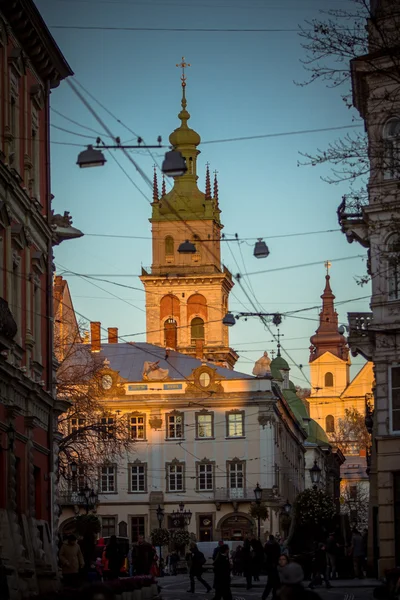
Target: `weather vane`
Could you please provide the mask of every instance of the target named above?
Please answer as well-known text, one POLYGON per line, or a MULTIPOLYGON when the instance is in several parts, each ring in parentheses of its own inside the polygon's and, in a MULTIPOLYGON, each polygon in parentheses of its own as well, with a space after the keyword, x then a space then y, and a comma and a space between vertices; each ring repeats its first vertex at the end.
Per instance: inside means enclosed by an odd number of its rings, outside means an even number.
POLYGON ((185 68, 191 66, 190 64, 185 62, 185 57, 182 57, 182 59, 181 63, 176 64, 176 67, 181 68, 182 70, 181 80, 183 89, 186 85, 186 81, 185 68))
POLYGON ((326 274, 329 275, 329 271, 331 267, 332 266, 330 261, 327 260, 324 264, 324 265, 326 269, 326 274))

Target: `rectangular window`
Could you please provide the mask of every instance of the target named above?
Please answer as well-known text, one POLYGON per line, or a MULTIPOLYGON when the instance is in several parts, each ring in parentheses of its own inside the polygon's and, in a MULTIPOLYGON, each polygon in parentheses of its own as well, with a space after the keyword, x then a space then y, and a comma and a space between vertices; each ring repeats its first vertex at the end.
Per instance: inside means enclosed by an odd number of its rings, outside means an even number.
POLYGON ((176 439, 183 438, 183 414, 169 414, 167 417, 167 439, 176 439))
POLYGON ((101 427, 100 432, 102 439, 106 439, 111 438, 114 432, 114 418, 112 417, 105 417, 101 418, 101 427))
POLYGON ((144 536, 145 534, 145 517, 140 516, 138 517, 132 517, 131 520, 131 541, 134 543, 138 542, 139 535, 140 536, 144 536))
POLYGON ((130 419, 130 434, 132 439, 139 440, 145 440, 145 416, 131 416, 130 419))
POLYGON ((238 498, 243 497, 244 493, 244 476, 245 462, 233 462, 229 463, 228 470, 228 476, 230 492, 230 498, 238 498))
POLYGON ((168 464, 167 467, 167 480, 168 492, 180 491, 184 491, 184 464, 168 464))
POLYGON ((108 537, 116 534, 116 518, 114 517, 103 517, 102 515, 101 519, 102 537, 108 537))
POLYGON ((392 432, 400 432, 400 366, 390 367, 390 396, 391 424, 391 428, 392 432))
POLYGON ((213 438, 213 414, 196 414, 196 438, 213 438))
POLYGON ((146 464, 137 464, 131 466, 131 479, 130 492, 147 492, 146 469, 146 464))
POLYGON ((227 437, 244 437, 244 412, 237 412, 235 413, 227 413, 227 437))
POLYGON ((209 491, 213 490, 213 471, 214 465, 205 463, 198 465, 198 490, 203 491, 209 491))
POLYGON ((76 477, 71 481, 71 491, 74 492, 78 492, 82 489, 84 489, 87 483, 86 477, 85 474, 85 470, 83 466, 79 465, 77 469, 76 477))
POLYGON ((77 418, 73 417, 75 418, 71 418, 70 423, 70 431, 71 433, 75 433, 81 428, 85 426, 85 419, 83 418, 77 418))
POLYGON ((100 480, 100 489, 101 493, 108 493, 116 491, 116 466, 105 466, 101 467, 100 480))

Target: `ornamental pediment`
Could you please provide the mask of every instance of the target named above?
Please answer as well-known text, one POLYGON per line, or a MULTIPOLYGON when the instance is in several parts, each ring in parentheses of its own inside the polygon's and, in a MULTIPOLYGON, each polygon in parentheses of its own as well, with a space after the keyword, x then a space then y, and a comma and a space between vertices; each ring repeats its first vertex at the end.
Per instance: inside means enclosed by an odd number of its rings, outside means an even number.
POLYGON ((187 378, 188 384, 185 393, 190 394, 217 393, 224 393, 224 389, 221 383, 221 379, 226 379, 218 373, 216 368, 210 367, 209 365, 203 364, 192 371, 191 375, 187 378))

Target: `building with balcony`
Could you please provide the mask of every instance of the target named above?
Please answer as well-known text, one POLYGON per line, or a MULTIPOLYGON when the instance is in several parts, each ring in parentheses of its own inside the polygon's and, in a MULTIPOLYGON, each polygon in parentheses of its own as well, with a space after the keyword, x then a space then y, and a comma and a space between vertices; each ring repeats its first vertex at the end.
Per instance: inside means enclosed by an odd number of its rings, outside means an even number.
POLYGON ((399 32, 400 17, 398 3, 385 0, 375 0, 371 5, 371 18, 368 23, 370 53, 352 60, 351 65, 353 102, 364 121, 367 134, 370 165, 367 203, 355 206, 343 201, 338 210, 339 222, 349 241, 356 241, 368 249, 368 271, 372 284, 371 313, 349 313, 349 344, 354 355, 359 354, 374 364, 375 381, 373 418, 367 415, 373 438, 370 473, 371 493, 370 497, 369 566, 377 568, 379 575, 383 575, 385 570, 400 564, 400 407, 398 390, 400 386, 400 280, 399 275, 400 239, 398 231, 400 208, 399 173, 400 118, 398 49, 400 41, 399 32))
POLYGON ((51 210, 49 108, 51 90, 72 73, 32 0, 0 1, 0 219, 1 241, 0 300, 0 560, 5 569, 11 599, 16 600, 54 589, 57 583, 58 572, 53 534, 58 531, 55 522, 55 449, 54 424, 56 412, 66 410, 56 400, 54 380, 52 301, 52 247, 64 239, 59 223, 64 223, 64 233, 78 234, 77 230, 72 230, 68 216, 53 215, 51 210))

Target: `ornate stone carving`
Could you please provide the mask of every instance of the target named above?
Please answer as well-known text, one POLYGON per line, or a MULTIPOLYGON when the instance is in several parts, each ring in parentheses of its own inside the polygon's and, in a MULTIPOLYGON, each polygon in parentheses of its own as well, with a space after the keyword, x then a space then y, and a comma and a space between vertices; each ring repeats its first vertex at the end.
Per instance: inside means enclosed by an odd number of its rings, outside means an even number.
POLYGON ((149 420, 149 424, 152 430, 153 429, 155 430, 163 428, 162 427, 162 418, 159 416, 151 416, 149 420))
POLYGON ((270 369, 271 360, 269 357, 267 352, 264 352, 263 356, 258 360, 256 362, 254 367, 252 371, 253 375, 257 376, 258 377, 265 377, 266 375, 271 373, 271 367, 270 369))
POLYGON ((64 211, 64 215, 58 214, 54 214, 54 210, 52 210, 51 215, 51 223, 53 228, 57 227, 57 226, 65 228, 72 226, 73 221, 69 211, 64 211))
POLYGON ((190 376, 186 379, 189 381, 184 394, 200 395, 204 395, 204 393, 224 393, 224 389, 220 380, 225 378, 218 373, 216 369, 204 364, 193 370, 190 376))
MULTIPOLYGON (((16 323, 10 310, 7 301, 0 297, 0 337, 3 337, 10 341, 14 338, 17 333, 18 328, 16 323)), ((1 340, 0 345, 1 347, 1 340)))
POLYGON ((144 381, 163 381, 168 378, 169 370, 167 369, 162 369, 159 365, 159 361, 153 362, 145 361, 143 367, 142 376, 144 381))

